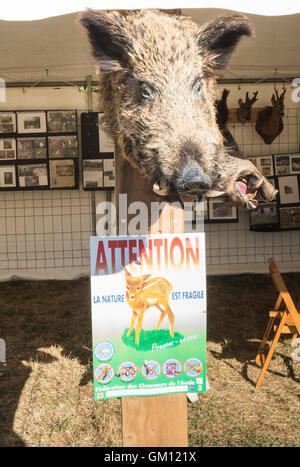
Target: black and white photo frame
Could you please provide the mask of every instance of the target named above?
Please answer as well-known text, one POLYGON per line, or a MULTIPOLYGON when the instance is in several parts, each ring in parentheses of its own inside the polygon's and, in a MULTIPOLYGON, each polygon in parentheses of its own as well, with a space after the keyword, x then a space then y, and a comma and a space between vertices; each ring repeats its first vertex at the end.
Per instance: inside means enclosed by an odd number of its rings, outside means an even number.
POLYGON ((0 141, 0 160, 5 160, 16 159, 16 139, 14 138, 1 138, 0 141))
POLYGON ((46 111, 25 111, 23 112, 17 112, 17 117, 18 133, 23 134, 46 133, 47 129, 46 116, 46 111))
POLYGON ((44 162, 44 164, 34 164, 18 165, 18 173, 19 187, 47 187, 49 182, 48 181, 48 175, 47 166, 44 162))
POLYGON ((35 137, 25 137, 17 138, 18 159, 46 159, 47 155, 47 142, 45 136, 35 137))
POLYGON ((299 189, 298 176, 296 175, 291 175, 289 176, 282 176, 278 177, 278 182, 280 201, 281 205, 291 204, 295 204, 300 203, 299 193, 299 189))
POLYGON ((274 176, 273 157, 272 155, 266 155, 262 156, 252 156, 249 159, 265 177, 267 177, 274 176))
POLYGON ((255 231, 274 231, 278 230, 279 222, 279 217, 278 206, 277 202, 272 202, 268 203, 259 203, 257 209, 251 210, 249 215, 250 217, 250 230, 255 231))
POLYGON ((290 175, 300 174, 300 153, 293 153, 295 154, 274 155, 275 167, 277 176, 290 175))
POLYGON ((15 165, 1 165, 0 168, 0 188, 2 189, 15 188, 16 186, 16 169, 15 165))
POLYGON ((48 133, 73 133, 77 132, 77 118, 76 111, 70 111, 52 110, 47 112, 47 127, 48 133))
POLYGON ((280 215, 280 230, 293 230, 300 229, 300 205, 295 206, 283 207, 279 209, 280 215))
POLYGON ((227 222, 231 223, 234 222, 238 222, 238 208, 231 203, 220 199, 209 198, 207 201, 207 213, 205 221, 209 223, 223 223, 227 222))
POLYGON ((263 156, 255 157, 250 159, 260 171, 265 166, 269 166, 269 162, 263 160, 263 164, 256 162, 259 160, 266 159, 273 156, 273 176, 269 176, 265 173, 263 173, 278 191, 277 199, 271 203, 266 202, 262 197, 260 200, 258 195, 259 204, 257 209, 250 212, 250 230, 259 231, 274 231, 300 229, 298 218, 298 210, 300 207, 300 153, 293 154, 275 154, 272 156, 263 156))
POLYGON ((83 164, 82 163, 83 185, 84 190, 113 190, 115 186, 114 148, 114 144, 104 130, 103 117, 103 113, 95 112, 89 112, 81 114, 81 140, 83 164))
POLYGON ((48 143, 49 157, 50 159, 57 158, 77 158, 78 156, 77 135, 57 135, 55 136, 48 136, 48 143))
POLYGON ((77 123, 77 110, 72 110, 24 110, 20 111, 0 111, 0 191, 4 190, 67 189, 77 189, 79 185, 78 174, 78 146, 77 123), (64 162, 60 164, 55 162, 60 160, 64 162), (55 176, 54 180, 50 179, 55 176))
POLYGON ((291 154, 290 157, 290 166, 291 174, 300 174, 300 153, 296 154, 291 154))
POLYGON ((73 188, 76 184, 76 178, 75 161, 72 159, 63 159, 59 160, 50 160, 50 187, 58 189, 63 188, 73 188))
POLYGON ((85 189, 103 188, 104 185, 103 180, 103 159, 95 159, 91 160, 83 160, 83 185, 85 189))
POLYGON ((11 134, 16 133, 16 113, 14 112, 4 111, 0 111, 0 135, 11 134))

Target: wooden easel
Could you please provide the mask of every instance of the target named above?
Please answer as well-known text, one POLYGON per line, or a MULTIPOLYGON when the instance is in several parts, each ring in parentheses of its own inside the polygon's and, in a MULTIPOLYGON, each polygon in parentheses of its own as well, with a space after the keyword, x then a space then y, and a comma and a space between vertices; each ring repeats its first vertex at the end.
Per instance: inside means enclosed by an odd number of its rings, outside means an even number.
POLYGON ((279 295, 278 296, 274 309, 269 312, 269 321, 257 355, 255 360, 258 365, 262 364, 262 369, 255 388, 259 388, 262 382, 281 334, 284 333, 293 334, 292 341, 300 334, 300 314, 297 310, 273 258, 268 259, 269 269, 274 286, 279 295), (275 333, 266 358, 264 352, 267 341, 271 333, 272 329, 273 329, 275 333), (280 310, 281 305, 284 305, 284 309, 280 310))
MULTIPOLYGON (((187 394, 170 394, 172 395, 137 397, 126 397, 122 399, 122 420, 123 442, 124 447, 188 447, 187 422, 187 394)), ((148 207, 149 218, 151 210, 151 202, 156 201, 162 203, 164 199, 154 194, 152 190, 153 182, 144 178, 120 156, 118 148, 116 148, 116 189, 117 225, 119 225, 119 194, 127 194, 127 205, 136 202, 144 202, 148 207)), ((148 228, 145 234, 150 233, 154 234, 161 233, 179 233, 184 231, 184 218, 182 209, 174 209, 166 202, 164 209, 173 220, 173 227, 169 228, 163 224, 160 217, 151 226, 148 220, 148 228)))

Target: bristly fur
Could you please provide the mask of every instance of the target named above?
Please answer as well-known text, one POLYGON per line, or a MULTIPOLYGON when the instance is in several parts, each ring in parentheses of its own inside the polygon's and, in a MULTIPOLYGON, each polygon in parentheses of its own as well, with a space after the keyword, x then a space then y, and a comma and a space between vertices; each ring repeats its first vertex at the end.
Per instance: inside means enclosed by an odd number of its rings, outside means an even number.
POLYGON ((214 74, 215 70, 225 67, 239 39, 244 35, 249 36, 253 34, 253 29, 248 18, 241 14, 235 14, 222 16, 201 27, 188 18, 172 15, 154 10, 141 10, 126 13, 87 10, 82 15, 80 21, 87 30, 99 71, 101 106, 104 112, 107 130, 121 149, 125 158, 143 174, 163 181, 170 186, 174 186, 185 166, 191 162, 198 164, 202 172, 210 177, 212 187, 217 189, 221 181, 226 179, 228 168, 232 166, 231 156, 223 143, 223 138, 216 123, 215 106, 215 83, 214 74))

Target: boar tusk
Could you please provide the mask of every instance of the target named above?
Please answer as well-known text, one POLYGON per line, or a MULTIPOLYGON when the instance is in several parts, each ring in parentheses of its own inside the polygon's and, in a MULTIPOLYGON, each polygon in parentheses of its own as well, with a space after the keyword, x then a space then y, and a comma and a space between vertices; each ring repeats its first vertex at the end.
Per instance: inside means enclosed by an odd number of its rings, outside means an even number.
POLYGON ((263 182, 263 178, 253 187, 257 190, 259 187, 260 189, 260 185, 261 186, 263 182))
POLYGON ((169 194, 169 190, 167 186, 165 184, 164 187, 160 187, 158 183, 154 183, 153 186, 153 192, 160 196, 167 196, 169 194))
POLYGON ((246 194, 247 199, 250 200, 254 198, 255 198, 256 194, 257 196, 257 191, 256 191, 253 193, 246 194))
POLYGON ((205 192, 205 196, 209 198, 213 198, 225 195, 227 193, 224 191, 211 190, 206 193, 205 192))

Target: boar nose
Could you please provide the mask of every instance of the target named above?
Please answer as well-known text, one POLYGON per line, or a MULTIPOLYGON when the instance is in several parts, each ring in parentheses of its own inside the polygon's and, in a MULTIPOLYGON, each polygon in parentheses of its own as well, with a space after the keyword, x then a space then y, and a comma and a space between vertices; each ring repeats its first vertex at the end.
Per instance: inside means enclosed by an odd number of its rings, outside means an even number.
POLYGON ((209 176, 204 173, 201 167, 197 164, 190 164, 185 166, 181 175, 176 181, 175 184, 176 190, 181 194, 187 194, 194 195, 206 192, 211 188, 211 180, 209 176))

